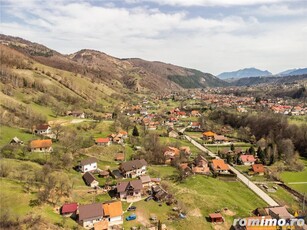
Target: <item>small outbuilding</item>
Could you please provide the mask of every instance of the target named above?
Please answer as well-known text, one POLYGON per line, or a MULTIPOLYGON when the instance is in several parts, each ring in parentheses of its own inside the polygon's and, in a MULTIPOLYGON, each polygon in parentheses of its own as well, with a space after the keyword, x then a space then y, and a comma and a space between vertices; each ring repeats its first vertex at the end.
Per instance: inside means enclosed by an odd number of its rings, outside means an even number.
POLYGON ((213 214, 209 214, 210 221, 213 223, 223 223, 224 221, 224 220, 223 216, 219 213, 211 213, 213 214))

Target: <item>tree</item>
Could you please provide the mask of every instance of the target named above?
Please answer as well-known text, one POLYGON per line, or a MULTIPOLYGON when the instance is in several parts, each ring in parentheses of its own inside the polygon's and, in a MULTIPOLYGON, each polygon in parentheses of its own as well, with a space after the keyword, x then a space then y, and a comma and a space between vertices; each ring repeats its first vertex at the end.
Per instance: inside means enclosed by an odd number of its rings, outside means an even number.
POLYGON ((133 130, 132 135, 136 137, 137 136, 139 136, 139 132, 138 131, 137 126, 134 126, 133 130))
POLYGON ((60 136, 63 134, 64 130, 63 126, 62 125, 57 123, 54 127, 52 127, 53 132, 55 136, 55 140, 56 140, 58 141, 60 136))
POLYGON ((255 155, 255 150, 253 146, 251 146, 248 151, 249 153, 250 154, 255 155))
POLYGON ((233 145, 232 143, 230 147, 231 151, 234 151, 235 149, 234 143, 233 145))
POLYGON ((265 156, 263 151, 261 147, 259 146, 257 151, 257 155, 260 160, 264 165, 265 162, 265 156))

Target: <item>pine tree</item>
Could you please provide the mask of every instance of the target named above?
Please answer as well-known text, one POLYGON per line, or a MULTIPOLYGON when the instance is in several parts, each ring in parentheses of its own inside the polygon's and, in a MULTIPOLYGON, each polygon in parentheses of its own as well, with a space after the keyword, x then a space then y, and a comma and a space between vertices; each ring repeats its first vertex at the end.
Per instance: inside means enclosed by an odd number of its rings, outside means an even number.
POLYGON ((135 125, 132 133, 133 136, 139 136, 139 134, 138 130, 136 126, 135 125))

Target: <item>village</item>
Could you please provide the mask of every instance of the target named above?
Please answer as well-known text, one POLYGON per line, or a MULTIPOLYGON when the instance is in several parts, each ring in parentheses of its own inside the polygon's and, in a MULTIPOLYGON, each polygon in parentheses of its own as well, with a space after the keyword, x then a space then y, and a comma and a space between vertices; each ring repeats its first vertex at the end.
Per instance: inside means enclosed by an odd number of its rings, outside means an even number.
MULTIPOLYGON (((77 186, 70 188, 68 194, 60 196, 55 201, 51 201, 52 192, 39 202, 52 203, 54 213, 59 216, 63 216, 63 226, 68 224, 94 230, 117 229, 184 229, 192 223, 202 226, 194 229, 253 229, 232 224, 235 218, 249 218, 284 219, 289 220, 304 217, 303 200, 305 199, 303 193, 292 188, 275 176, 273 168, 269 167, 262 155, 263 149, 258 144, 245 141, 240 134, 232 135, 237 131, 228 126, 216 125, 203 115, 207 108, 231 108, 237 113, 245 113, 262 108, 268 108, 273 113, 303 116, 307 113, 307 105, 286 105, 287 102, 279 100, 256 100, 252 97, 241 97, 197 91, 188 96, 175 94, 158 97, 144 97, 139 103, 121 105, 117 113, 111 112, 103 114, 99 122, 82 111, 67 111, 64 117, 69 118, 68 122, 62 118, 43 124, 33 124, 31 134, 25 139, 19 136, 12 136, 8 144, 12 148, 26 149, 24 156, 33 154, 38 162, 48 163, 52 156, 63 148, 70 152, 68 168, 64 167, 62 173, 67 172, 68 177, 73 177, 77 186), (85 148, 76 144, 82 140, 75 137, 83 132, 86 136, 85 148), (70 127, 77 127, 77 132, 68 135, 70 127), (262 192, 269 198, 262 198, 262 192), (256 188, 250 188, 252 183, 256 188), (220 196, 215 193, 220 190, 220 196), (196 197, 195 192, 199 193, 196 197)), ((302 229, 299 225, 294 229, 302 229)), ((13 159, 6 159, 8 163, 13 159)), ((276 226, 269 229, 278 229, 276 226)))

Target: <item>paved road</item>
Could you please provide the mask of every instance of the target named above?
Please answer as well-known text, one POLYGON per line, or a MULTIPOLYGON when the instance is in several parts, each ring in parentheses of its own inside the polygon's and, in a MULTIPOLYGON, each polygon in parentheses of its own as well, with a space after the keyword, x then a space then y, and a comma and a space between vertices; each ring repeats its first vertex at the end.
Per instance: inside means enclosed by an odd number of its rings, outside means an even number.
MULTIPOLYGON (((278 206, 280 205, 276 202, 267 194, 258 187, 246 177, 232 166, 230 166, 230 168, 244 184, 254 192, 268 204, 271 206, 278 206)), ((209 155, 209 156, 214 157, 218 159, 220 159, 218 156, 210 151, 202 145, 197 142, 190 137, 186 135, 184 135, 187 140, 188 140, 195 146, 201 150, 209 155)))

